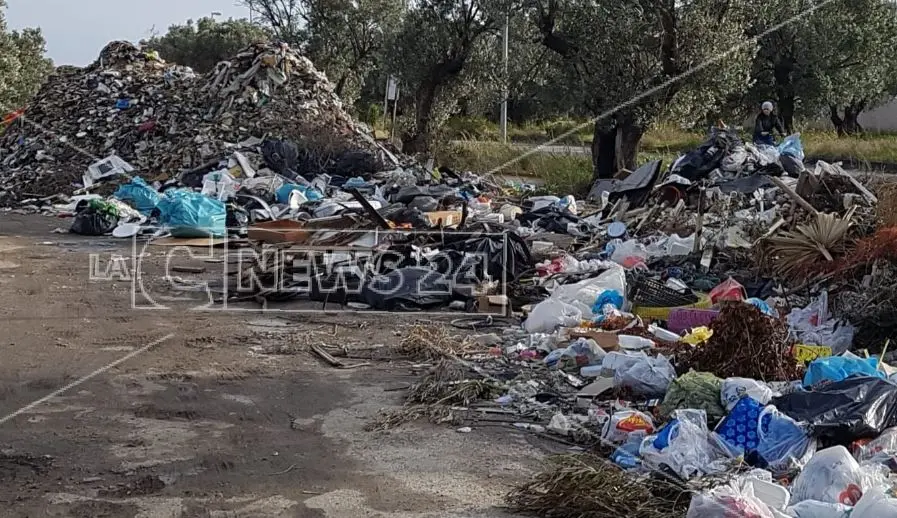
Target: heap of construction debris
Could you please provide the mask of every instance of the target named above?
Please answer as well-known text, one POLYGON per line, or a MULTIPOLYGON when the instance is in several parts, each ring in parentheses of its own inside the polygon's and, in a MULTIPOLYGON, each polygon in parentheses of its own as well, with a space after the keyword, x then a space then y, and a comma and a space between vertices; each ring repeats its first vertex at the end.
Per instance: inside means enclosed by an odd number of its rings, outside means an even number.
POLYGON ((22 198, 74 192, 88 166, 113 154, 125 160, 143 178, 162 181, 226 155, 230 149, 268 137, 286 138, 305 145, 306 153, 315 155, 307 163, 324 171, 346 153, 365 153, 368 167, 375 158, 373 141, 365 136, 346 113, 327 78, 309 60, 285 45, 253 44, 202 78, 187 67, 165 63, 156 52, 143 50, 127 42, 112 42, 104 48, 96 62, 86 68, 60 67, 37 94, 22 117, 0 138, 0 202, 11 202, 22 198))

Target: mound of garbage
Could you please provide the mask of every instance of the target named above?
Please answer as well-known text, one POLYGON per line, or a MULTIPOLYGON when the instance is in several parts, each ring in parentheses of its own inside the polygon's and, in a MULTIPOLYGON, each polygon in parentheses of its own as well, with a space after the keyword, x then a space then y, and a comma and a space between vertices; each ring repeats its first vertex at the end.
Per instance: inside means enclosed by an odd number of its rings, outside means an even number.
POLYGON ((0 138, 0 204, 28 198, 70 193, 83 186, 82 177, 87 167, 113 155, 126 162, 135 173, 148 180, 164 180, 219 159, 238 147, 257 150, 264 137, 287 138, 300 145, 294 166, 312 174, 334 170, 350 155, 350 165, 356 168, 359 162, 370 171, 379 167, 379 152, 370 137, 363 134, 343 108, 326 77, 308 59, 285 45, 254 44, 200 78, 188 67, 165 63, 158 54, 121 41, 108 44, 93 64, 84 68, 60 67, 35 96, 25 112, 0 138))

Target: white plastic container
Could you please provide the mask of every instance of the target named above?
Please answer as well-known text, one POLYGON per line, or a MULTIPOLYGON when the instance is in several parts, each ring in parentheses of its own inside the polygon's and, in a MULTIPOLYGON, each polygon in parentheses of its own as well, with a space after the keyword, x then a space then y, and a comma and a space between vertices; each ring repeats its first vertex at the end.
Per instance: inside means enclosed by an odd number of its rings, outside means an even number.
POLYGON ((642 337, 630 335, 618 335, 618 343, 621 348, 629 350, 639 350, 652 348, 656 345, 653 341, 642 337))
POLYGON ((678 342, 681 338, 678 334, 652 324, 648 326, 648 331, 662 341, 669 342, 678 342))

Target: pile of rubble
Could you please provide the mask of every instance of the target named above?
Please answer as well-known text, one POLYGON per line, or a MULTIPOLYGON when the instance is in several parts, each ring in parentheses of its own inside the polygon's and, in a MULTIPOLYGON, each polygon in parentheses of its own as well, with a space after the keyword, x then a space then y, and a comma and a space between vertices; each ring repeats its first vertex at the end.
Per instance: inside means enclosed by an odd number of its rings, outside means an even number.
POLYGON ((325 76, 307 59, 284 45, 254 44, 203 77, 197 77, 189 68, 163 62, 156 52, 146 52, 126 42, 113 42, 106 46, 95 63, 83 69, 60 66, 28 106, 26 111, 0 139, 0 202, 8 204, 24 198, 48 196, 59 193, 69 194, 81 186, 82 175, 89 165, 113 155, 125 160, 143 179, 162 181, 225 156, 241 142, 247 147, 258 145, 265 136, 291 139, 303 145, 305 161, 300 165, 312 174, 331 169, 347 154, 356 154, 350 164, 364 163, 369 170, 379 167, 376 148, 347 115, 325 76))
MULTIPOLYGON (((1 177, 14 197, 36 194, 22 205, 73 215, 73 233, 133 238, 157 245, 228 243, 227 254, 253 249, 252 261, 240 260, 237 275, 200 280, 223 303, 291 304, 309 300, 361 310, 458 312, 455 326, 480 330, 470 341, 421 328, 391 352, 433 367, 408 391, 405 408, 380 415, 370 426, 380 430, 420 418, 457 423, 461 432, 497 419, 513 429, 558 441, 588 456, 561 460, 508 498, 515 510, 547 516, 652 516, 791 518, 897 516, 892 473, 897 472, 897 371, 888 340, 897 327, 894 287, 897 274, 897 189, 867 185, 832 163, 805 169, 799 135, 791 136, 778 148, 744 145, 733 131, 717 130, 699 147, 665 169, 654 161, 623 177, 595 182, 587 199, 535 195, 531 186, 499 185, 475 173, 403 163, 356 130, 311 64, 284 47, 256 46, 201 79, 126 45, 114 44, 88 69, 57 74, 5 139, 1 177), (320 122, 343 147, 333 153, 312 147, 304 121, 320 122), (89 152, 81 155, 26 123, 39 123, 89 152), (75 198, 63 197, 78 183, 96 192, 75 198), (111 197, 98 192, 103 185, 118 185, 111 197), (49 207, 48 193, 66 203, 49 207)), ((310 348, 331 365, 343 366, 344 343, 310 348)))

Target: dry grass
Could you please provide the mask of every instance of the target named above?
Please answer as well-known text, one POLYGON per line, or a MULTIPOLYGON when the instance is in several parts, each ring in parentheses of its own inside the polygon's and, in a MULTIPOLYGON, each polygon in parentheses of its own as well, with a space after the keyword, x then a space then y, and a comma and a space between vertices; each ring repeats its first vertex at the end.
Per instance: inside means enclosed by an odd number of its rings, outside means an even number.
POLYGON ((467 378, 467 371, 465 367, 454 359, 442 359, 431 372, 412 387, 406 400, 406 404, 443 405, 450 405, 467 406, 475 401, 494 398, 501 394, 496 384, 488 380, 467 378))
POLYGON ((420 361, 434 361, 449 357, 457 357, 474 351, 478 346, 466 338, 451 334, 446 326, 430 326, 418 324, 411 327, 399 345, 394 348, 394 352, 398 355, 420 361))
POLYGON ((393 429, 408 423, 426 418, 429 421, 434 424, 456 423, 458 418, 449 406, 416 405, 414 406, 407 406, 397 409, 381 410, 377 416, 365 426, 365 431, 385 431, 393 429))
POLYGON ((608 461, 593 455, 584 454, 553 457, 548 459, 546 469, 535 476, 533 480, 513 490, 506 498, 509 507, 516 512, 549 518, 618 518, 624 516, 644 518, 680 518, 685 516, 691 495, 684 489, 662 480, 635 478, 608 461))

